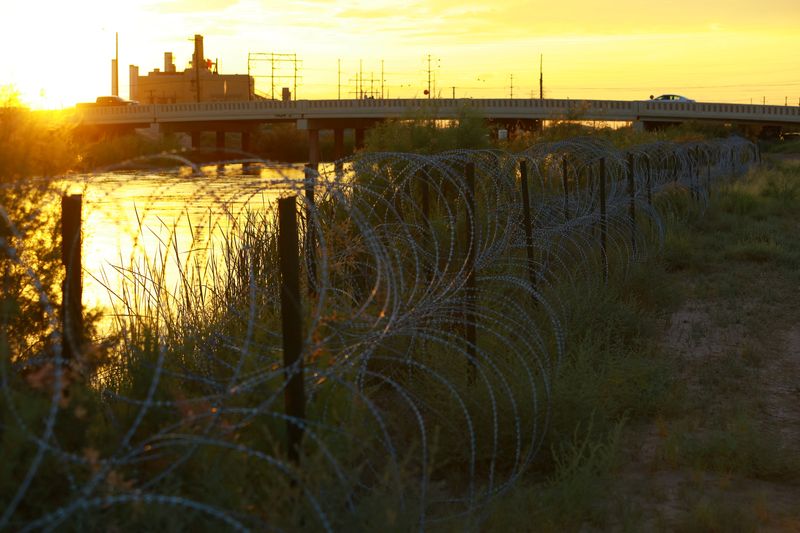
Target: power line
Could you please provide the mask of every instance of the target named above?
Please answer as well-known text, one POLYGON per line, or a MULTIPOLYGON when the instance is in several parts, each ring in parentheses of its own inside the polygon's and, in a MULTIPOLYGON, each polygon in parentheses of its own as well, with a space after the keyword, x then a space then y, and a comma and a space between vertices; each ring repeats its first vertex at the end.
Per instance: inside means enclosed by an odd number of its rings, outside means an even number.
POLYGON ((270 75, 251 75, 254 79, 259 78, 269 77, 271 81, 271 98, 275 100, 275 94, 276 80, 279 84, 282 80, 292 80, 292 97, 297 100, 297 91, 298 69, 303 61, 297 59, 297 54, 293 53, 271 53, 248 52, 248 74, 250 75, 251 70, 251 64, 257 66, 259 62, 269 62, 270 75), (289 74, 283 74, 283 65, 290 64, 293 71, 289 74))

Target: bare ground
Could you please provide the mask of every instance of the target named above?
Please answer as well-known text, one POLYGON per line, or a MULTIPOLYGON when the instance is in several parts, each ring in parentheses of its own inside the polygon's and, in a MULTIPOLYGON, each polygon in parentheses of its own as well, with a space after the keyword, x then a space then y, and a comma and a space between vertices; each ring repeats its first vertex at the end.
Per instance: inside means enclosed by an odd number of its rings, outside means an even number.
MULTIPOLYGON (((797 300, 790 299, 779 305, 751 290, 731 299, 689 300, 666 321, 662 343, 665 356, 677 358, 689 416, 679 420, 660 420, 631 430, 627 454, 619 477, 618 494, 624 508, 618 521, 619 529, 641 531, 752 531, 800 532, 800 481, 792 469, 800 455, 800 325, 793 320, 799 315, 797 300), (735 419, 737 408, 754 409, 756 438, 773 440, 763 450, 796 456, 781 457, 789 463, 786 477, 763 474, 743 466, 741 473, 735 463, 727 468, 690 464, 670 452, 676 432, 683 432, 685 439, 702 441, 711 428, 726 428, 723 420, 735 419), (729 369, 738 366, 745 375, 729 374, 729 369), (633 509, 631 516, 625 516, 625 509, 633 509)), ((759 447, 755 453, 765 453, 759 447)))

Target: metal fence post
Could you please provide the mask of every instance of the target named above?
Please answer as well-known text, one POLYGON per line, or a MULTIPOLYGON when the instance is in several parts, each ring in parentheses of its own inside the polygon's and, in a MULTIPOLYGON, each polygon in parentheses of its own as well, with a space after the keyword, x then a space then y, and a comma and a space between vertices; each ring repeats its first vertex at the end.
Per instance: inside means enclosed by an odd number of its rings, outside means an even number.
POLYGON ((562 160, 562 175, 564 198, 564 211, 565 221, 568 221, 570 217, 569 210, 569 199, 568 176, 568 165, 567 156, 565 155, 562 160))
POLYGON ((429 186, 428 181, 426 176, 420 179, 421 171, 418 171, 418 180, 420 181, 421 195, 421 203, 422 213, 426 224, 430 222, 430 197, 429 186))
POLYGON ((695 148, 692 152, 693 153, 691 167, 692 168, 691 175, 691 186, 692 198, 695 200, 699 200, 699 177, 700 173, 699 168, 699 149, 695 148))
POLYGON ((305 196, 307 201, 305 210, 306 220, 306 229, 304 249, 305 251, 305 258, 307 266, 308 290, 309 295, 313 297, 317 294, 316 257, 315 250, 316 246, 314 229, 315 203, 315 192, 316 180, 318 173, 318 164, 314 163, 306 164, 305 171, 305 196))
POLYGON ((475 379, 477 350, 476 319, 475 309, 477 296, 476 292, 476 276, 475 272, 477 240, 477 220, 475 190, 475 164, 470 162, 466 164, 465 170, 467 205, 468 211, 465 223, 465 233, 469 233, 467 241, 469 245, 467 256, 467 270, 466 289, 467 293, 465 314, 467 351, 469 359, 468 376, 469 383, 474 383, 475 379))
POLYGON ((81 348, 84 339, 82 305, 82 273, 81 228, 82 195, 76 195, 62 196, 61 203, 62 212, 61 219, 61 232, 62 244, 61 248, 62 262, 65 268, 65 278, 62 284, 62 300, 63 358, 73 358, 81 348))
POLYGON ((635 183, 635 159, 633 154, 629 152, 627 163, 627 174, 629 201, 629 222, 631 230, 631 234, 632 252, 635 257, 637 249, 636 244, 636 221, 635 196, 636 192, 635 183))
POLYGON ((532 230, 532 224, 528 183, 527 161, 523 160, 519 161, 520 179, 520 184, 523 206, 523 223, 525 235, 527 262, 527 268, 530 281, 532 287, 536 288, 536 274, 534 266, 534 248, 532 230))
POLYGON ((279 225, 278 243, 281 280, 281 311, 283 346, 283 361, 286 383, 284 394, 285 414, 291 419, 287 421, 287 450, 289 459, 297 463, 300 456, 299 449, 303 434, 303 427, 299 421, 303 419, 305 406, 302 352, 302 304, 300 299, 298 233, 295 197, 278 199, 279 225))
POLYGON ((600 234, 601 252, 603 259, 603 272, 604 280, 607 280, 608 274, 607 236, 607 230, 606 189, 606 159, 604 157, 600 159, 600 166, 598 179, 600 207, 600 234))

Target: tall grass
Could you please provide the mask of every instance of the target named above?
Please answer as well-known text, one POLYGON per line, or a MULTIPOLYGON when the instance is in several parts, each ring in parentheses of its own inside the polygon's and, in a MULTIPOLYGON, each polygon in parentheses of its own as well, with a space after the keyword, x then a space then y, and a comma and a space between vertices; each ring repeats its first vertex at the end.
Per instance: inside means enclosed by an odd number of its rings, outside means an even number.
MULTIPOLYGON (((656 190, 676 197, 651 209, 641 194, 634 255, 620 155, 604 144, 581 141, 534 148, 522 156, 531 163, 537 238, 533 264, 528 262, 520 222, 517 155, 488 151, 459 151, 431 156, 366 153, 345 163, 346 179, 335 174, 316 176, 316 204, 303 201, 306 182, 275 180, 269 187, 300 198, 304 350, 307 419, 288 421, 282 409, 286 374, 299 370, 282 368, 275 214, 267 207, 231 219, 221 242, 198 237, 183 250, 174 238, 158 254, 123 268, 127 278, 117 309, 117 344, 86 346, 73 364, 33 364, 23 370, 3 357, 3 446, 20 464, 2 480, 3 525, 87 529, 118 522, 124 530, 155 527, 211 530, 220 528, 359 529, 457 527, 478 519, 488 504, 531 475, 547 476, 554 483, 547 508, 569 509, 596 493, 590 481, 612 468, 624 421, 668 410, 675 393, 668 366, 645 346, 655 310, 668 292, 652 264, 642 263, 647 239, 664 220, 661 211, 688 204, 686 165, 676 186, 665 172, 656 176, 656 190), (600 154, 609 158, 609 244, 604 262, 598 245, 597 190, 587 187, 574 192, 565 221, 552 159, 571 148, 575 161, 594 164, 600 154), (284 442, 287 424, 303 425, 305 436, 299 465, 289 461, 284 442), (468 162, 476 165, 476 191, 468 190, 463 175, 468 162), (174 287, 165 274, 169 261, 178 263, 179 278, 174 287), (476 258, 476 289, 468 288, 471 256, 476 258), (466 335, 472 325, 477 333, 473 344, 466 335), (430 195, 423 209, 423 184, 430 195), (312 257, 318 274, 309 276, 312 257)), ((705 145, 711 156, 738 150, 747 164, 748 145, 705 145)), ((678 165, 690 164, 693 152, 676 145, 678 165)), ((593 513, 588 507, 568 519, 574 522, 593 513)), ((659 145, 641 150, 656 155, 669 150, 659 145)), ((724 159, 714 169, 721 180, 724 159)))

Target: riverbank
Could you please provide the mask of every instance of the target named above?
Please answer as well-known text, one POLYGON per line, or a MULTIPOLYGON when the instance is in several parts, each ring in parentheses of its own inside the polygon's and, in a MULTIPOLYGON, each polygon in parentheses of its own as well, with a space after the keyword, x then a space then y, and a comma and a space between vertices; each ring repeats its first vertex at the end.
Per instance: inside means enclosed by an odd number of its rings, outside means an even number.
MULTIPOLYGON (((156 214, 163 236, 145 224, 144 212, 131 205, 139 230, 130 236, 158 246, 144 261, 138 254, 117 267, 129 285, 111 293, 119 326, 117 338, 87 344, 77 361, 58 367, 59 336, 55 331, 38 346, 6 348, 4 392, 9 401, 0 412, 4 452, 11 458, 0 493, 25 496, 8 504, 16 524, 58 525, 60 520, 89 529, 123 521, 129 528, 211 529, 221 523, 263 527, 360 530, 454 527, 492 530, 606 528, 644 522, 648 503, 627 499, 613 483, 630 463, 628 444, 658 420, 681 420, 689 410, 681 360, 663 355, 659 333, 684 300, 671 275, 692 277, 693 233, 730 191, 707 187, 748 169, 756 154, 753 146, 739 138, 690 143, 654 143, 621 151, 597 137, 533 146, 521 154, 468 150, 436 155, 363 153, 348 165, 348 180, 324 169, 313 205, 296 203, 296 216, 318 231, 312 238, 294 231, 301 249, 299 275, 304 314, 305 436, 299 460, 285 446, 293 420, 284 406, 277 226, 274 207, 263 206, 226 226, 189 216, 189 247, 181 244, 178 225, 156 214), (521 161, 531 173, 527 188, 534 217, 524 222, 521 161), (225 233, 219 253, 202 243, 213 225, 225 233), (32 485, 23 483, 27 465, 36 474, 32 485), (171 279, 168 260, 179 266, 171 279)), ((251 199, 268 190, 296 191, 296 201, 307 198, 303 182, 293 178, 249 191, 237 177, 233 190, 251 199)), ((227 214, 219 176, 190 183, 208 189, 227 214)), ((181 180, 160 185, 145 196, 167 197, 181 180)), ((731 213, 744 216, 749 200, 738 199, 731 213)), ((198 196, 193 188, 177 196, 195 206, 198 196)), ((58 310, 39 313, 57 322, 58 310)))
MULTIPOLYGON (((800 331, 797 327, 800 250, 797 222, 800 211, 800 165, 769 156, 762 167, 731 186, 714 190, 710 207, 670 226, 663 251, 647 266, 647 296, 656 298, 649 303, 630 287, 624 289, 619 304, 634 314, 639 334, 613 350, 590 358, 593 367, 575 384, 568 367, 566 379, 573 394, 590 395, 591 401, 584 401, 571 439, 553 445, 555 467, 546 483, 523 484, 495 508, 484 530, 555 531, 569 530, 672 531, 797 531, 800 527, 800 431, 800 388, 800 331), (620 406, 618 397, 648 391, 645 407, 639 401, 620 406), (610 417, 611 423, 599 424, 609 429, 598 431, 598 421, 610 417), (642 362, 653 366, 642 372, 642 362)), ((571 355, 577 366, 587 364, 579 354, 571 355)))

